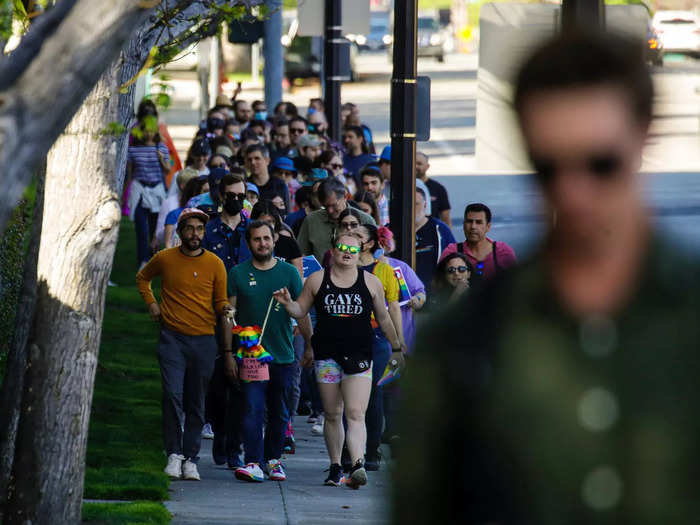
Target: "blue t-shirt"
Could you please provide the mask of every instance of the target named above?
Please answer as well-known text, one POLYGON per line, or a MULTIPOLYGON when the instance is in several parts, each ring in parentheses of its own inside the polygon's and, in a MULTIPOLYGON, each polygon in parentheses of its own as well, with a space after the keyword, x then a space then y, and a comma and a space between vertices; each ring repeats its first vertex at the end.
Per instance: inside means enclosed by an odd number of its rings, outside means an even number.
POLYGON ((376 161, 376 156, 369 154, 361 154, 357 156, 352 156, 346 153, 343 157, 343 164, 345 169, 356 181, 358 185, 358 189, 362 187, 361 181, 358 179, 359 171, 368 163, 376 161))
POLYGON ((185 208, 182 207, 178 207, 167 214, 165 221, 165 225, 173 225, 177 224, 177 221, 181 213, 185 208))

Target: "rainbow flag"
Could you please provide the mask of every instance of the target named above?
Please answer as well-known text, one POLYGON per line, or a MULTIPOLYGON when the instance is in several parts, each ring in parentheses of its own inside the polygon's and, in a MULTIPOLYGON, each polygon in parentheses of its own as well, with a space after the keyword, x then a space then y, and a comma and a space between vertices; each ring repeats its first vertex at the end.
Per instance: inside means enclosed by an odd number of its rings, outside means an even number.
POLYGON ((410 301, 412 297, 408 287, 404 276, 402 271, 400 267, 394 267, 393 270, 398 282, 399 286, 399 306, 403 306, 410 301))
POLYGON ((393 368, 392 369, 391 364, 387 364, 387 365, 381 378, 377 381, 377 386, 382 386, 387 384, 396 379, 400 376, 400 371, 399 367, 393 368))

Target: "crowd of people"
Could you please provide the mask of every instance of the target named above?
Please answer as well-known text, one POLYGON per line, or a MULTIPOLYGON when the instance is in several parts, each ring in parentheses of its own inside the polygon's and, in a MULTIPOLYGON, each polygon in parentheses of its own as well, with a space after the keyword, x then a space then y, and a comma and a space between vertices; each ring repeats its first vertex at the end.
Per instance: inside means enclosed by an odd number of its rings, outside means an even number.
POLYGON ((492 215, 485 204, 469 204, 464 211, 464 242, 457 243, 451 231, 451 207, 445 187, 428 176, 429 156, 419 151, 416 157, 415 268, 391 256, 394 246, 389 216, 392 147, 387 146, 377 155, 371 129, 362 122, 356 104, 342 105, 342 145, 330 140, 323 100, 313 98, 304 117, 292 102, 280 102, 270 114, 263 101, 252 102, 220 95, 194 137, 181 170, 169 181, 169 151, 154 127, 157 109, 149 99, 141 102, 128 156, 128 203, 137 228, 138 286, 152 316, 161 326, 158 355, 163 383, 163 434, 168 461, 165 471, 171 478, 199 479, 197 463, 202 437, 213 438, 213 461, 234 470, 236 479, 255 482, 286 479, 282 457, 295 451, 293 415, 307 413, 315 435, 324 435, 331 465, 324 484, 357 488, 367 483, 367 471, 381 469, 380 444, 398 439, 394 419, 400 380, 382 387, 384 372, 402 370, 416 339, 419 312, 435 310, 456 300, 476 281, 487 279, 517 263, 512 248, 488 237, 492 215), (161 302, 156 301, 149 285, 156 276, 162 277, 161 302))

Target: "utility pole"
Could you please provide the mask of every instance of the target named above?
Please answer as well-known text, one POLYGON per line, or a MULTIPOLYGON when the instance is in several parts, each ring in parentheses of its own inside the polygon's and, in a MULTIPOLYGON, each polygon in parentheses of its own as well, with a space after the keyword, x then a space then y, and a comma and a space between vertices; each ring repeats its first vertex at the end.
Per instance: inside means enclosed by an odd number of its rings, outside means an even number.
POLYGON ((347 45, 347 41, 342 36, 342 23, 341 0, 325 0, 324 71, 324 100, 329 129, 329 135, 332 141, 340 141, 341 123, 340 115, 341 105, 341 83, 345 78, 340 70, 341 66, 340 54, 342 45, 347 45))
POLYGON ((396 241, 396 253, 398 258, 415 268, 415 167, 416 141, 417 47, 417 0, 401 0, 394 3, 393 75, 391 81, 391 143, 392 147, 391 166, 392 171, 390 193, 390 222, 396 241))
POLYGON ((282 46, 281 42, 282 32, 282 4, 281 0, 267 0, 266 3, 270 9, 270 14, 264 23, 264 36, 263 45, 264 67, 264 79, 265 101, 268 110, 272 115, 272 110, 282 99, 282 83, 284 71, 282 46))
POLYGON ((605 11, 604 0, 563 0, 561 10, 561 25, 563 31, 575 29, 592 29, 605 30, 605 11))

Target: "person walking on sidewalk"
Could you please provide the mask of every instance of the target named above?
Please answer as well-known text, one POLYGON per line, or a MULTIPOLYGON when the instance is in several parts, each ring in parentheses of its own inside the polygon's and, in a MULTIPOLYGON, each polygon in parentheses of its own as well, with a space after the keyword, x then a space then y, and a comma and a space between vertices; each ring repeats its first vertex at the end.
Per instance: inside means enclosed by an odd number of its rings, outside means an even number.
POLYGON ((213 371, 217 348, 215 336, 216 314, 225 315, 231 310, 226 297, 226 272, 222 261, 215 255, 201 247, 208 215, 201 210, 190 208, 184 210, 179 217, 177 231, 183 243, 179 246, 158 252, 136 276, 139 291, 147 305, 151 316, 161 327, 158 351, 163 393, 162 404, 163 436, 168 460, 165 471, 171 478, 200 479, 196 464, 201 442, 201 431, 204 424, 204 402, 208 384, 213 371), (157 302, 151 289, 151 282, 155 276, 162 276, 161 305, 157 302), (184 431, 180 415, 184 413, 184 431))
MULTIPOLYGON (((263 325, 264 331, 260 343, 274 359, 268 366, 269 379, 260 381, 241 381, 245 406, 243 418, 243 438, 245 453, 244 466, 235 470, 236 479, 245 481, 262 482, 264 478, 261 464, 266 465, 269 479, 275 481, 284 481, 286 476, 281 463, 286 428, 290 417, 288 408, 292 392, 295 375, 292 321, 290 316, 280 304, 271 303, 275 291, 281 288, 290 289, 291 296, 297 299, 302 289, 302 281, 297 269, 292 265, 273 257, 274 239, 274 230, 267 222, 253 220, 246 231, 246 239, 253 257, 233 268, 229 274, 228 288, 229 300, 236 310, 236 321, 242 326, 263 325), (267 407, 267 426, 264 420, 267 407)), ((310 318, 306 315, 299 318, 299 329, 308 343, 301 366, 309 366, 312 360, 310 318)), ((225 358, 226 371, 234 380, 237 375, 237 364, 232 353, 228 351, 225 358)), ((231 348, 232 333, 226 332, 225 347, 231 348)))
POLYGON ((331 464, 329 476, 325 481, 326 485, 339 486, 344 483, 353 488, 358 488, 368 481, 363 461, 367 435, 365 417, 372 385, 372 355, 373 331, 371 321, 372 312, 392 346, 392 356, 400 367, 404 363, 400 341, 386 308, 382 283, 372 274, 358 267, 361 242, 356 233, 341 233, 335 239, 332 254, 333 263, 330 269, 319 270, 308 277, 297 301, 286 287, 276 291, 274 297, 296 319, 304 318, 313 305, 317 310, 317 322, 312 340, 316 374, 325 413, 324 434, 331 464), (340 464, 342 445, 345 440, 353 463, 346 482, 340 464), (347 421, 347 433, 345 433, 342 418, 344 410, 347 421))

